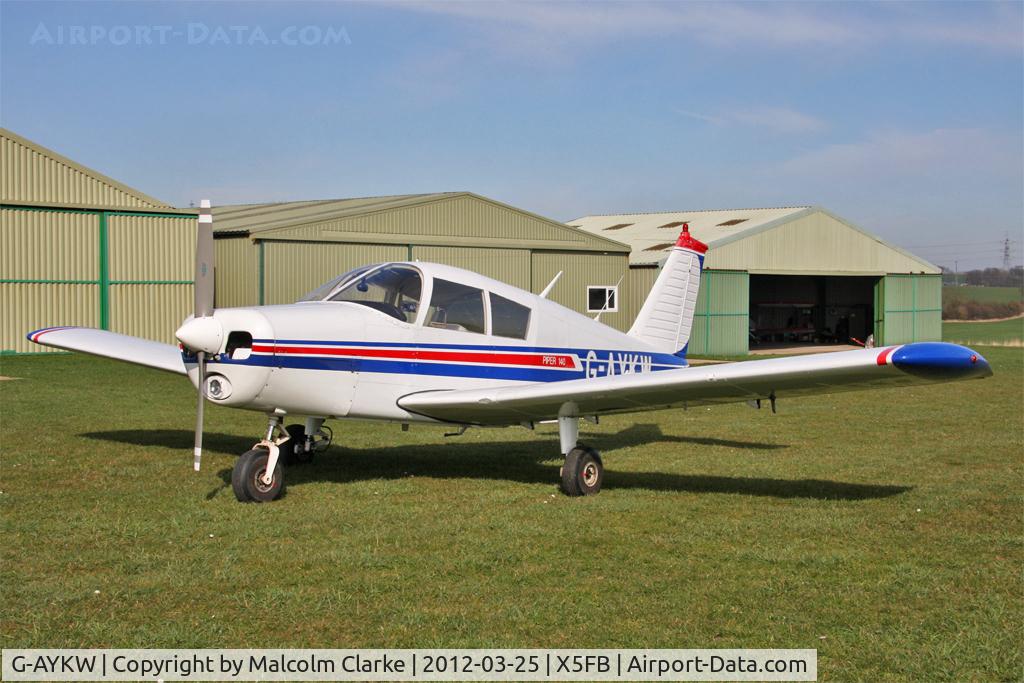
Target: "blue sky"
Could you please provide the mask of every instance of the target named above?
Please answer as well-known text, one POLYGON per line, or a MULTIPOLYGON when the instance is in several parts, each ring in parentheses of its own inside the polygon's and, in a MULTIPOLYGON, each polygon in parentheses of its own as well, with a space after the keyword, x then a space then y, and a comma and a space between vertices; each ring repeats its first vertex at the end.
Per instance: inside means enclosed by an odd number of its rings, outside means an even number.
POLYGON ((563 221, 590 213, 819 204, 938 263, 966 268, 1000 264, 1002 238, 1010 235, 1014 263, 1021 263, 1024 218, 1024 3, 495 3, 93 3, 2 2, 0 124, 172 204, 183 205, 209 195, 217 204, 468 189, 563 221))

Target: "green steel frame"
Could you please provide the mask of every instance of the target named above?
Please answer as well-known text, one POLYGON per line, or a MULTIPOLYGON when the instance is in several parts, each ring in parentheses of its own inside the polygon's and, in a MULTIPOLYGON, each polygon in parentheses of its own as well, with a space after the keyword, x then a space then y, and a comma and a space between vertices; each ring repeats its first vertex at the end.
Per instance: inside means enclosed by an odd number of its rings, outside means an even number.
POLYGON ((99 328, 110 329, 110 286, 115 285, 141 284, 146 285, 174 285, 193 284, 193 280, 110 280, 109 235, 108 222, 110 216, 141 217, 159 217, 195 220, 195 216, 191 214, 173 213, 157 211, 131 211, 91 209, 38 207, 13 204, 0 204, 0 209, 4 209, 56 213, 71 213, 88 214, 97 216, 97 237, 99 248, 98 279, 92 280, 33 279, 0 279, 0 284, 75 284, 98 285, 100 310, 99 328))

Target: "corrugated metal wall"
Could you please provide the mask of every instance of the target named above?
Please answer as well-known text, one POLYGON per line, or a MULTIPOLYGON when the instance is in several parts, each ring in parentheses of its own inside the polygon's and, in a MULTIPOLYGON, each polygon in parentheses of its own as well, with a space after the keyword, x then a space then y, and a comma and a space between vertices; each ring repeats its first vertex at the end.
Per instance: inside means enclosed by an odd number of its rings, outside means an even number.
POLYGON ((898 344, 919 341, 941 340, 941 275, 923 275, 889 274, 880 280, 881 294, 875 298, 881 300, 883 314, 880 327, 881 344, 898 344))
POLYGON ((56 325, 78 325, 102 328, 173 344, 173 332, 191 310, 192 273, 195 245, 195 220, 188 216, 121 215, 115 212, 83 211, 4 207, 0 212, 0 287, 4 313, 0 345, 2 352, 44 352, 50 350, 27 341, 24 335, 31 330, 56 325))
POLYGON ((58 212, 5 208, 0 211, 0 280, 77 280, 98 283, 99 274, 98 223, 96 214, 65 212, 58 212))
POLYGON ((33 330, 54 325, 81 325, 96 326, 99 322, 99 271, 98 222, 95 214, 15 209, 0 209, 0 301, 2 305, 2 329, 0 333, 0 351, 22 353, 45 349, 26 340, 25 334, 33 330))
POLYGON ((215 276, 215 305, 221 308, 251 306, 259 304, 258 278, 259 258, 259 247, 247 237, 221 238, 215 240, 216 263, 215 276))
POLYGON ((131 216, 111 215, 108 219, 110 266, 110 280, 115 281, 168 281, 172 284, 192 283, 195 260, 196 222, 192 219, 188 219, 154 216, 131 216))
POLYGON ((549 296, 550 299, 586 315, 596 315, 586 313, 587 286, 613 286, 619 283, 620 303, 617 313, 603 313, 600 321, 619 330, 627 330, 631 321, 623 305, 623 286, 627 284, 625 276, 628 268, 628 256, 624 254, 597 254, 573 252, 534 252, 532 260, 532 292, 539 293, 559 271, 563 271, 563 275, 549 296))
POLYGON ((196 232, 194 220, 159 216, 130 216, 112 215, 107 218, 110 272, 109 327, 112 331, 175 344, 173 332, 192 311, 192 282, 194 265, 196 232))
POLYGON ((192 283, 172 285, 130 284, 113 284, 110 290, 110 329, 115 332, 173 344, 177 344, 174 333, 188 315, 192 314, 194 305, 192 283))
POLYGON ((526 290, 531 289, 530 272, 530 251, 526 249, 500 249, 422 246, 414 246, 413 251, 413 259, 449 265, 473 271, 526 290))
POLYGON ((99 319, 99 285, 32 284, 26 283, 2 283, 0 287, 0 308, 3 312, 2 319, 2 351, 18 353, 56 351, 30 342, 24 336, 29 332, 41 328, 62 325, 69 325, 97 327, 99 319))
POLYGON ((82 206, 151 209, 168 208, 157 203, 149 202, 95 176, 87 173, 5 134, 0 134, 0 201, 7 203, 39 203, 82 206))
POLYGON ((749 274, 741 271, 707 270, 703 273, 688 350, 691 355, 721 356, 747 354, 749 347, 748 339, 749 329, 749 274))
POLYGON ((357 266, 388 261, 405 261, 408 256, 408 247, 395 245, 352 244, 303 242, 266 242, 264 249, 264 304, 291 303, 323 283, 357 266))
POLYGON ((661 271, 659 267, 633 267, 628 270, 621 294, 622 301, 625 306, 624 313, 624 329, 631 327, 642 307, 649 293, 661 271))

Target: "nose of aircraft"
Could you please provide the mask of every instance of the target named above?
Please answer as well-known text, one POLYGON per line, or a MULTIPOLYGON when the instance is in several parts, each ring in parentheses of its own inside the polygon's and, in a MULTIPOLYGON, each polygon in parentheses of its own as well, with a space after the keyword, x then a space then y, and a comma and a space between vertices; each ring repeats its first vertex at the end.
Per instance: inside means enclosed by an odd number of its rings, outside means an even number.
POLYGON ((896 367, 910 373, 938 380, 948 380, 987 377, 993 373, 985 358, 972 349, 955 344, 938 342, 920 342, 906 345, 894 352, 891 360, 896 367))
POLYGON ((224 329, 220 321, 211 315, 197 318, 191 318, 185 321, 178 329, 175 334, 176 338, 187 348, 196 351, 203 351, 210 354, 219 353, 224 337, 224 329))

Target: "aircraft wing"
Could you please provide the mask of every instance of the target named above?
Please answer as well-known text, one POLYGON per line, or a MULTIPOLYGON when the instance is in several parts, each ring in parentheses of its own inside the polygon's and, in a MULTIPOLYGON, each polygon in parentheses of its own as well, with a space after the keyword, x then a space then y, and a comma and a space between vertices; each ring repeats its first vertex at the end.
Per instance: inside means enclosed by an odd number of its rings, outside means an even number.
POLYGON ((109 358, 179 374, 186 375, 186 370, 179 348, 174 345, 162 343, 103 330, 77 327, 53 327, 34 331, 26 335, 29 340, 37 344, 109 358))
POLYGON ((984 358, 969 348, 947 343, 922 342, 900 346, 731 363, 634 374, 481 389, 419 392, 400 398, 399 405, 410 412, 453 423, 495 425, 552 419, 560 414, 581 416, 631 412, 686 406, 802 396, 878 387, 893 387, 985 377, 993 374, 984 358))

